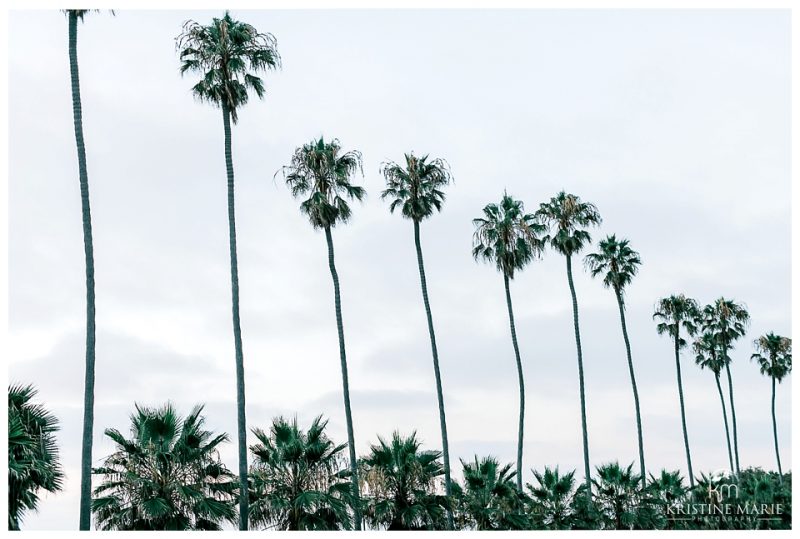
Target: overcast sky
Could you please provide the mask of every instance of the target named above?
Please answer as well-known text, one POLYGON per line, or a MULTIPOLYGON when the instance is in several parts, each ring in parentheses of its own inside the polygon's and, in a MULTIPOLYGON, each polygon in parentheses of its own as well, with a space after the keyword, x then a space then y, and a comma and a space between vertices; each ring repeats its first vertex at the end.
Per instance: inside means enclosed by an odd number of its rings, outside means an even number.
MULTIPOLYGON (((276 414, 297 415, 303 424, 324 413, 334 440, 346 441, 332 291, 324 235, 312 229, 276 173, 296 147, 320 135, 339 138, 344 148, 363 151, 366 202, 354 205, 352 222, 333 231, 341 283, 356 442, 360 454, 380 435, 416 430, 428 448, 441 447, 434 382, 410 222, 392 214, 380 199, 379 163, 412 150, 449 160, 455 178, 443 211, 422 225, 422 239, 443 378, 453 470, 460 477, 459 458, 491 454, 511 463, 515 458, 518 390, 501 274, 471 259, 472 219, 506 190, 532 210, 562 188, 596 204, 605 220, 594 239, 613 233, 629 238, 644 264, 628 292, 628 324, 640 392, 647 468, 685 469, 672 343, 657 335, 651 317, 656 298, 683 291, 705 304, 722 295, 747 303, 753 324, 732 355, 741 465, 775 468, 770 419, 770 384, 749 360, 753 340, 768 330, 790 336, 790 19, 788 11, 237 11, 232 15, 276 36, 284 69, 266 75, 267 97, 247 104, 233 133, 242 320, 249 427, 266 427, 276 414)), ((170 398, 182 412, 202 401, 212 428, 236 436, 235 389, 222 123, 220 111, 191 98, 192 77, 180 78, 173 40, 188 17, 206 24, 217 12, 121 11, 89 15, 79 29, 79 57, 93 222, 97 289, 97 355, 95 465, 113 449, 101 432, 110 426, 126 431, 134 402, 157 406, 170 398)), ((27 528, 71 529, 77 526, 85 318, 84 258, 67 52, 67 20, 60 12, 10 13, 9 380, 34 384, 63 425, 58 439, 67 476, 64 493, 44 496, 39 513, 26 518, 27 528)), ((549 252, 511 282, 526 387, 525 481, 545 465, 582 469, 577 370, 570 300, 563 257, 549 252)), ((633 403, 615 297, 577 266, 575 277, 582 325, 591 465, 617 460, 630 464, 637 456, 633 403)), ((725 468, 727 459, 720 405, 711 373, 696 368, 687 351, 682 360, 689 435, 696 472, 725 468)), ((791 469, 789 380, 779 387, 777 406, 784 469, 791 469)), ((235 446, 225 445, 222 459, 235 470, 235 446)))

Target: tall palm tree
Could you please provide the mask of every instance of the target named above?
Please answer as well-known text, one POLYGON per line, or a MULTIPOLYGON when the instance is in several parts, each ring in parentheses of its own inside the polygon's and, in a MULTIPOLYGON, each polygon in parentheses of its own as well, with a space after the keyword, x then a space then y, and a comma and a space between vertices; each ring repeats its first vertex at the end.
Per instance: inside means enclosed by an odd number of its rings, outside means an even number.
POLYGON ((681 294, 663 298, 658 301, 652 318, 659 321, 657 331, 659 335, 667 334, 673 338, 675 355, 678 390, 681 414, 681 420, 687 463, 690 485, 690 489, 695 486, 687 428, 680 360, 680 349, 686 346, 686 342, 681 336, 681 327, 683 327, 689 336, 694 336, 697 332, 696 321, 700 313, 698 303, 693 299, 681 294))
POLYGON ((60 462, 56 443, 55 434, 59 429, 57 418, 42 405, 32 402, 37 392, 34 387, 15 384, 8 387, 8 530, 19 530, 26 511, 37 511, 40 490, 54 493, 61 490, 64 476, 60 462))
POLYGON ((345 413, 346 419, 354 505, 355 529, 361 529, 361 518, 357 464, 351 408, 339 281, 335 265, 332 229, 338 223, 347 223, 352 213, 347 200, 362 200, 366 193, 364 188, 351 184, 352 178, 362 165, 361 153, 355 151, 343 152, 337 138, 326 142, 322 137, 296 149, 289 165, 282 168, 286 183, 295 198, 303 198, 300 207, 301 212, 307 216, 313 228, 324 230, 327 244, 329 268, 334 286, 334 301, 337 326, 345 413))
POLYGON ((775 409, 775 398, 776 380, 779 384, 791 371, 792 365, 792 338, 782 337, 771 332, 754 341, 756 351, 750 358, 758 362, 762 374, 770 377, 772 390, 771 407, 774 441, 779 477, 780 482, 783 477, 780 458, 775 409))
POLYGON ((572 528, 574 515, 573 504, 575 489, 574 470, 562 475, 557 468, 545 467, 543 472, 532 470, 538 485, 527 484, 527 487, 532 499, 533 514, 537 522, 542 528, 552 530, 563 530, 572 528))
POLYGON ((90 10, 72 10, 65 10, 68 20, 68 40, 74 129, 77 151, 82 214, 86 281, 86 340, 83 423, 81 458, 81 473, 79 530, 89 530, 91 523, 91 471, 94 413, 95 355, 96 331, 94 260, 88 177, 82 118, 82 112, 77 51, 77 32, 78 24, 90 10))
POLYGON ((731 472, 735 473, 728 420, 724 397, 720 382, 720 373, 724 367, 725 361, 721 349, 719 341, 713 332, 705 331, 693 342, 693 348, 696 355, 695 360, 696 364, 702 369, 710 369, 714 375, 717 389, 720 398, 724 422, 728 453, 731 472))
POLYGON ((495 457, 479 458, 475 456, 473 461, 461 460, 464 478, 464 486, 456 484, 454 489, 461 528, 484 530, 518 530, 530 528, 524 505, 525 498, 515 485, 513 468, 511 464, 501 465, 495 457))
POLYGON ((363 475, 367 490, 365 505, 365 518, 373 527, 391 530, 429 530, 442 529, 445 525, 445 511, 449 504, 448 499, 436 493, 436 484, 443 475, 440 451, 421 450, 421 445, 414 432, 406 438, 395 431, 388 442, 379 437, 377 444, 371 445, 370 453, 362 459, 363 475))
POLYGON ((250 447, 255 459, 250 474, 254 487, 254 500, 251 506, 250 518, 253 525, 282 530, 325 530, 352 529, 352 522, 347 510, 351 489, 349 471, 342 457, 346 444, 337 445, 326 436, 325 429, 328 422, 318 415, 306 431, 300 429, 296 418, 290 422, 281 417, 273 419, 269 433, 259 429, 253 429, 259 443, 250 447))
POLYGON ((719 342, 721 347, 721 357, 724 363, 728 384, 733 436, 734 458, 736 473, 740 473, 738 446, 738 436, 732 379, 730 369, 731 358, 730 351, 733 347, 733 342, 744 335, 749 324, 749 314, 744 305, 721 297, 712 304, 705 307, 703 311, 703 326, 705 330, 712 331, 719 342))
POLYGON ((235 218, 234 175, 231 144, 231 123, 236 124, 238 120, 238 110, 248 102, 250 90, 262 99, 265 92, 264 83, 257 73, 279 68, 280 61, 275 38, 271 34, 258 32, 253 26, 233 19, 227 11, 222 18, 214 18, 208 26, 190 20, 184 23, 183 31, 176 40, 181 62, 180 73, 198 73, 202 77, 191 89, 197 99, 219 107, 222 112, 227 180, 227 190, 233 327, 235 350, 239 474, 241 495, 239 503, 240 529, 246 531, 248 519, 247 476, 247 439, 244 365, 239 311, 239 289, 235 218))
POLYGON ((516 333, 510 289, 510 280, 529 263, 540 256, 544 246, 541 236, 545 228, 537 222, 533 214, 525 213, 523 202, 504 193, 499 204, 490 203, 483 208, 483 217, 474 219, 473 256, 476 260, 494 262, 496 267, 503 275, 512 342, 516 360, 519 390, 519 411, 516 477, 518 490, 522 493, 522 470, 525 400, 524 379, 516 333))
POLYGON ((218 447, 229 439, 226 434, 216 434, 205 429, 202 406, 197 406, 183 419, 170 403, 156 409, 137 406, 131 417, 131 437, 127 438, 116 429, 107 429, 104 434, 115 443, 116 449, 94 473, 101 476, 103 482, 95 489, 92 509, 95 514, 98 528, 104 530, 219 530, 224 522, 236 523, 236 478, 219 459, 218 447))
POLYGON ((585 263, 593 278, 602 275, 604 286, 613 290, 617 299, 633 394, 635 407, 642 486, 646 485, 646 472, 644 456, 642 428, 639 399, 625 317, 624 291, 638 271, 641 261, 639 254, 631 248, 627 239, 617 240, 614 234, 599 242, 597 252, 586 256, 585 263))
MULTIPOLYGON (((386 180, 387 188, 381 193, 381 198, 391 200, 389 208, 392 213, 399 207, 403 217, 412 220, 414 227, 414 236, 423 301, 426 315, 431 346, 442 439, 445 486, 446 495, 450 498, 451 490, 449 451, 445 410, 437 347, 425 273, 420 237, 420 223, 441 209, 445 199, 443 188, 449 184, 451 177, 447 163, 441 159, 428 160, 428 156, 416 157, 413 153, 405 154, 405 166, 390 161, 381 165, 381 171, 386 180)), ((448 525, 451 530, 453 526, 452 513, 448 510, 448 525)))
POLYGON ((581 411, 586 495, 587 501, 591 504, 591 479, 586 411, 583 363, 579 323, 578 306, 572 272, 572 256, 578 253, 591 242, 591 237, 586 228, 592 226, 599 226, 602 219, 595 205, 581 200, 578 196, 561 191, 547 202, 541 204, 536 214, 538 219, 549 227, 549 233, 545 240, 558 252, 565 256, 566 260, 568 282, 572 299, 573 319, 577 352, 581 411))

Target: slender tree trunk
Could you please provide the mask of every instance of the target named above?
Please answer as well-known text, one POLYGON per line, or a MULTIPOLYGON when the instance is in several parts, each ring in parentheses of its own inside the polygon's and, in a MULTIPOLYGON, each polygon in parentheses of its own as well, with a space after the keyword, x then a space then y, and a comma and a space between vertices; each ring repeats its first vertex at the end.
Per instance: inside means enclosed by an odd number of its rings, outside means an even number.
POLYGON ((731 471, 733 473, 735 473, 734 465, 731 447, 731 443, 726 409, 724 400, 724 396, 722 390, 718 373, 715 373, 715 378, 716 384, 718 391, 720 397, 724 421, 728 453, 731 471))
POLYGON ((566 255, 568 281, 571 294, 573 311, 573 318, 578 362, 579 384, 581 411, 585 478, 587 497, 590 506, 592 501, 591 496, 591 480, 589 458, 588 433, 585 398, 585 391, 583 363, 579 324, 578 304, 573 279, 572 272, 571 255, 566 255))
POLYGON ((361 530, 361 511, 354 434, 350 400, 349 384, 341 306, 340 291, 338 275, 335 266, 333 241, 330 227, 325 227, 325 233, 328 250, 329 267, 333 282, 334 288, 335 310, 337 325, 343 388, 343 396, 345 411, 351 472, 351 477, 354 499, 354 510, 355 526, 357 530, 361 530))
POLYGON ((640 462, 642 486, 646 487, 646 469, 644 457, 642 427, 639 397, 635 376, 628 334, 626 324, 624 303, 620 290, 615 291, 618 304, 623 335, 626 349, 629 371, 634 399, 636 417, 639 455, 640 462))
POLYGON ((414 234, 418 265, 424 306, 426 314, 431 346, 435 379, 442 439, 445 482, 445 493, 448 501, 447 512, 447 530, 453 530, 453 518, 451 506, 451 483, 449 453, 449 448, 444 401, 436 340, 428 294, 420 236, 420 229, 419 222, 414 220, 414 234))
POLYGON ((772 377, 772 392, 771 407, 773 428, 774 440, 775 449, 780 483, 782 483, 782 470, 780 458, 777 429, 775 406, 776 384, 775 377, 772 377))
POLYGON ((239 530, 248 530, 249 503, 248 496, 247 432, 246 425, 245 386, 242 339, 241 334, 239 306, 238 264, 236 242, 234 186, 234 172, 232 158, 231 139, 230 111, 227 105, 223 103, 223 115, 225 142, 225 153, 227 181, 230 257, 231 273, 232 313, 235 349, 237 412, 239 475, 239 530))
POLYGON ((68 16, 69 32, 69 51, 74 129, 77 149, 82 212, 86 278, 86 340, 83 429, 82 436, 79 530, 91 530, 91 472, 94 414, 95 356, 95 288, 93 246, 88 179, 82 121, 82 112, 77 53, 77 29, 78 17, 74 10, 69 10, 68 16))
POLYGON ((511 333, 517 368, 519 389, 520 396, 519 401, 519 413, 516 478, 518 491, 522 492, 522 469, 524 426, 525 400, 524 379, 517 339, 509 283, 509 279, 508 275, 504 273, 504 281, 508 312, 511 333))
POLYGON ((675 341, 675 352, 677 377, 680 405, 682 426, 687 463, 690 483, 690 487, 694 489, 694 480, 687 429, 682 381, 680 361, 680 339, 679 334, 676 334, 675 341))
MULTIPOLYGON (((736 472, 737 476, 740 472, 738 448, 738 435, 734 401, 734 396, 732 383, 732 379, 730 371, 730 362, 728 361, 725 366, 729 390, 729 395, 733 433, 733 437, 734 459, 736 472)), ((726 357, 728 348, 727 343, 725 343, 725 351, 726 357)))

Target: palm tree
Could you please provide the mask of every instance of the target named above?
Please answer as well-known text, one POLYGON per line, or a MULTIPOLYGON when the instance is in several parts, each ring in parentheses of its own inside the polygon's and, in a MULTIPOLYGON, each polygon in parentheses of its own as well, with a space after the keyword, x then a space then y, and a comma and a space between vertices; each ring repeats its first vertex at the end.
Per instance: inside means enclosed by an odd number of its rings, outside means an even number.
POLYGON ((68 40, 74 129, 77 151, 82 213, 86 282, 86 340, 83 423, 81 458, 81 476, 79 530, 89 530, 91 522, 91 471, 93 436, 94 409, 95 359, 96 327, 95 322, 95 289, 93 243, 85 144, 83 131, 82 112, 77 51, 77 32, 78 24, 90 10, 72 10, 65 10, 68 20, 68 40))
MULTIPOLYGON (((431 345, 442 438, 443 456, 446 496, 451 497, 451 488, 449 450, 443 394, 437 347, 427 287, 420 237, 420 222, 429 217, 436 211, 440 211, 445 199, 443 188, 450 183, 451 177, 447 163, 441 159, 428 160, 428 155, 418 158, 411 153, 405 155, 405 166, 389 161, 381 165, 381 171, 386 180, 387 186, 380 198, 392 200, 389 208, 392 213, 399 207, 403 217, 412 220, 414 227, 414 236, 420 280, 431 345)), ((453 526, 452 513, 448 511, 448 525, 451 530, 453 526)))
POLYGON ((186 418, 181 418, 170 403, 156 409, 137 406, 131 417, 131 437, 127 438, 116 429, 107 429, 104 434, 115 443, 116 449, 94 473, 101 476, 102 482, 94 491, 93 509, 98 528, 105 530, 219 530, 222 522, 236 523, 236 478, 219 459, 218 446, 229 439, 226 434, 216 434, 205 429, 202 406, 196 406, 186 418))
MULTIPOLYGON (((238 110, 248 102, 250 90, 262 99, 266 88, 262 80, 255 73, 275 69, 281 65, 275 38, 271 34, 258 32, 253 26, 233 19, 227 11, 222 18, 214 18, 210 24, 205 26, 191 20, 184 23, 183 32, 177 37, 177 46, 180 50, 181 74, 191 72, 200 74, 202 78, 192 88, 193 95, 201 101, 220 107, 223 118, 225 160, 226 161, 233 328, 235 349, 239 475, 241 492, 247 493, 247 439, 244 366, 239 309, 239 289, 235 218, 234 179, 231 144, 231 123, 236 124, 238 120, 238 110)), ((239 500, 240 530, 246 530, 248 519, 248 498, 243 493, 239 500)))
POLYGON ((721 357, 723 361, 728 383, 732 425, 733 429, 733 440, 734 456, 737 475, 740 471, 738 448, 738 438, 732 379, 730 369, 731 358, 729 352, 732 348, 732 343, 739 338, 744 336, 749 322, 749 315, 744 304, 738 304, 723 297, 716 300, 714 304, 706 306, 703 311, 703 326, 705 330, 712 331, 721 344, 721 357))
POLYGON ((638 271, 641 261, 638 253, 630 248, 628 239, 617 240, 614 234, 599 242, 597 252, 586 256, 585 263, 593 278, 602 275, 604 286, 613 290, 617 300, 626 351, 635 407, 641 476, 644 487, 646 480, 646 471, 644 457, 642 429, 639 398, 634 371, 625 317, 624 291, 638 271))
POLYGON ((771 377, 772 394, 771 406, 774 440, 779 479, 782 483, 782 472, 779 449, 775 409, 775 396, 776 380, 779 384, 791 371, 792 365, 792 338, 782 337, 771 332, 754 341, 756 351, 750 358, 758 362, 761 374, 771 377))
POLYGON ((464 486, 455 485, 455 498, 459 515, 460 527, 481 530, 517 530, 529 528, 529 522, 524 510, 524 499, 522 494, 516 487, 514 480, 514 472, 511 464, 501 465, 495 457, 485 457, 480 460, 476 455, 471 463, 461 460, 464 478, 464 486))
POLYGON ((695 362, 702 369, 708 369, 713 372, 721 403, 724 422, 727 445, 729 460, 732 473, 735 473, 734 463, 732 453, 729 426, 724 397, 720 382, 720 374, 725 362, 723 358, 719 342, 713 333, 706 331, 699 336, 694 342, 693 347, 695 354, 695 362))
POLYGON ((379 437, 377 444, 371 445, 370 453, 362 459, 363 475, 367 490, 365 497, 365 518, 373 527, 391 530, 425 530, 442 529, 445 525, 445 512, 450 503, 447 498, 436 493, 436 484, 443 475, 440 451, 422 450, 414 432, 406 438, 395 431, 388 442, 379 437))
POLYGON ((38 495, 41 490, 53 493, 61 490, 64 476, 60 462, 56 443, 55 434, 59 429, 57 418, 42 405, 31 402, 37 393, 35 387, 15 384, 8 388, 8 524, 8 530, 19 530, 26 511, 37 511, 39 499, 38 495))
POLYGON ((253 483, 254 497, 250 513, 251 524, 282 530, 348 530, 352 528, 351 519, 347 510, 351 489, 348 470, 341 454, 346 444, 337 445, 324 434, 327 423, 319 415, 305 432, 299 428, 296 418, 290 422, 281 417, 274 419, 269 433, 258 428, 253 431, 260 443, 250 447, 255 459, 250 474, 253 483))
POLYGON ((510 280, 529 263, 540 256, 545 244, 540 238, 544 230, 543 226, 536 222, 535 215, 525 213, 523 202, 504 193, 500 203, 486 205, 483 210, 484 217, 474 219, 473 256, 476 260, 482 260, 495 263, 496 267, 503 275, 512 342, 516 361, 520 397, 519 402, 519 412, 516 477, 518 490, 522 492, 522 468, 525 402, 524 377, 518 344, 510 291, 510 280))
POLYGON ((362 165, 361 154, 356 151, 342 152, 338 139, 326 142, 322 137, 296 149, 288 166, 282 168, 286 184, 295 198, 304 198, 300 205, 300 211, 307 216, 313 228, 324 230, 327 244, 329 268, 334 286, 334 301, 337 326, 345 412, 346 419, 354 505, 355 527, 361 530, 361 519, 357 465, 351 408, 347 364, 342 316, 340 286, 334 258, 334 248, 331 229, 338 223, 347 223, 352 213, 347 200, 362 200, 366 193, 364 189, 351 183, 352 178, 362 165))
MULTIPOLYGON (((654 497, 663 508, 663 513, 668 514, 685 503, 688 494, 690 490, 684 486, 683 479, 679 471, 669 471, 662 469, 658 477, 650 475, 650 488, 654 497)), ((676 523, 684 523, 671 519, 666 519, 665 525, 668 529, 672 529, 676 523)))
POLYGON ((533 473, 538 485, 526 484, 531 496, 533 511, 538 524, 545 529, 554 530, 564 530, 572 528, 574 514, 572 505, 575 494, 574 470, 562 475, 557 468, 545 467, 543 473, 533 469, 533 473))
POLYGON ((696 321, 700 313, 698 303, 693 299, 680 294, 660 299, 656 305, 653 319, 660 320, 657 326, 657 331, 659 335, 667 334, 673 338, 674 344, 678 389, 683 435, 686 454, 690 488, 694 488, 694 477, 692 465, 686 420, 683 389, 680 360, 680 349, 686 346, 686 341, 679 335, 682 326, 689 336, 694 336, 697 331, 696 321))
POLYGON ((566 257, 568 282, 572 298, 573 319, 577 352, 581 411, 586 495, 588 502, 591 503, 591 479, 585 397, 582 350, 581 346, 577 299, 572 274, 572 256, 580 252, 591 240, 591 236, 585 228, 600 225, 602 219, 595 205, 583 201, 575 195, 561 191, 548 202, 541 204, 536 217, 550 228, 549 235, 544 239, 557 251, 566 257))
POLYGON ((662 518, 656 508, 658 502, 650 496, 648 489, 644 487, 641 478, 632 471, 633 463, 623 468, 617 463, 610 463, 597 468, 597 479, 593 481, 596 491, 595 504, 604 522, 604 527, 608 529, 652 529, 658 527, 657 522, 662 518))

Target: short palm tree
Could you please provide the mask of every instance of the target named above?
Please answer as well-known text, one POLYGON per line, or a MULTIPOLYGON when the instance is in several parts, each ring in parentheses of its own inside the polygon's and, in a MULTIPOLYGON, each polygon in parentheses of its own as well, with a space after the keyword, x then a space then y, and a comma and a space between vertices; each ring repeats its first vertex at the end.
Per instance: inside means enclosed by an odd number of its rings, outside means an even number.
POLYGON ((519 390, 519 412, 516 477, 518 490, 522 493, 522 471, 525 401, 524 377, 517 338, 510 289, 510 280, 529 263, 540 256, 544 246, 541 236, 544 230, 543 226, 537 222, 533 214, 525 213, 523 202, 504 193, 499 204, 487 204, 483 210, 484 216, 473 220, 475 228, 473 239, 473 257, 477 260, 492 262, 503 275, 512 342, 516 360, 519 390))
POLYGON ((337 445, 327 437, 325 430, 327 423, 319 415, 305 432, 299 428, 296 418, 290 422, 281 417, 274 419, 269 432, 254 428, 254 433, 260 442, 250 447, 254 460, 250 475, 253 486, 253 500, 251 504, 250 519, 252 525, 281 530, 325 530, 352 529, 352 524, 348 509, 351 486, 348 469, 342 453, 347 445, 337 445))
POLYGON ((561 191, 547 202, 541 204, 536 214, 538 219, 549 227, 549 234, 545 239, 556 251, 565 256, 566 260, 568 282, 572 298, 573 320, 577 352, 582 426, 586 499, 591 503, 591 478, 589 452, 582 350, 581 346, 578 307, 572 272, 572 258, 591 242, 591 237, 586 228, 600 225, 602 219, 595 205, 581 200, 578 196, 561 191))
MULTIPOLYGON (((247 492, 247 439, 244 364, 239 308, 239 287, 235 216, 234 177, 231 142, 231 123, 237 124, 239 110, 248 102, 251 91, 262 99, 265 92, 264 82, 256 73, 275 69, 281 65, 275 38, 271 34, 258 32, 253 26, 233 19, 227 11, 222 18, 214 18, 208 26, 190 20, 184 23, 183 31, 176 40, 181 62, 180 71, 182 75, 188 72, 200 74, 202 78, 191 88, 195 98, 221 108, 222 113, 227 181, 227 191, 233 327, 235 351, 239 474, 241 492, 247 492)), ((240 529, 247 530, 248 514, 248 500, 246 495, 241 495, 239 505, 240 529)))
POLYGON ((708 331, 701 334, 694 342, 693 347, 695 354, 695 362, 702 369, 706 369, 711 370, 715 377, 716 386, 720 398, 724 422, 728 453, 731 472, 735 474, 735 470, 731 445, 729 426, 724 397, 720 382, 720 374, 725 364, 725 360, 722 354, 720 343, 715 334, 708 331))
POLYGON ((657 302, 653 318, 659 321, 657 325, 657 331, 659 335, 666 334, 673 338, 675 355, 678 388, 684 444, 686 454, 690 488, 694 488, 694 476, 693 472, 686 419, 680 360, 680 349, 686 346, 686 342, 681 336, 681 326, 689 336, 694 336, 697 331, 696 321, 700 313, 698 303, 693 299, 680 294, 662 298, 657 302))
POLYGON ((436 492, 437 483, 443 475, 440 451, 422 450, 415 433, 405 438, 395 431, 389 441, 379 438, 378 443, 371 445, 370 453, 362 459, 363 477, 366 485, 365 504, 365 518, 373 527, 391 530, 425 530, 442 529, 445 525, 445 515, 450 500, 436 492))
POLYGON ((313 228, 324 230, 327 244, 329 268, 334 286, 334 303, 337 326, 345 413, 347 428, 354 505, 355 527, 361 530, 361 520, 358 477, 354 434, 350 400, 349 383, 342 316, 340 286, 335 264, 332 230, 338 223, 347 223, 352 213, 347 200, 362 200, 366 193, 364 188, 352 184, 352 178, 362 165, 361 154, 356 151, 343 152, 338 140, 325 141, 322 137, 296 149, 289 165, 282 168, 286 184, 295 198, 303 198, 299 209, 309 220, 313 228))
POLYGON ((532 501, 533 515, 537 522, 542 528, 552 530, 560 530, 571 529, 573 524, 573 499, 575 495, 575 487, 574 470, 562 475, 557 468, 545 467, 543 472, 532 470, 538 485, 526 484, 532 501))
POLYGON ((202 406, 196 406, 185 418, 181 418, 170 403, 156 409, 137 406, 131 417, 131 437, 127 438, 116 429, 107 429, 104 434, 115 443, 116 449, 94 473, 101 477, 101 484, 95 489, 92 507, 98 528, 104 530, 219 530, 224 522, 236 523, 236 477, 228 471, 219 458, 218 447, 229 439, 226 434, 216 434, 205 429, 202 406))
POLYGON ((704 330, 712 331, 720 342, 721 348, 721 358, 723 359, 728 383, 733 439, 734 458, 736 473, 740 473, 738 446, 738 436, 733 387, 730 366, 732 360, 730 354, 734 341, 744 336, 750 319, 745 305, 721 297, 712 304, 705 307, 702 314, 704 330))
POLYGON ((37 393, 35 387, 15 384, 8 387, 8 530, 19 530, 26 511, 37 511, 40 490, 54 493, 61 490, 64 476, 60 462, 56 443, 55 434, 59 429, 57 418, 42 405, 32 402, 37 393))
MULTIPOLYGON (((449 452, 445 410, 437 347, 429 299, 420 238, 420 223, 441 209, 445 199, 444 189, 451 181, 450 169, 443 159, 428 160, 428 156, 416 157, 413 153, 405 154, 405 165, 389 162, 382 164, 381 171, 386 180, 387 188, 381 193, 381 198, 391 200, 389 208, 391 212, 400 207, 402 217, 412 220, 414 227, 414 236, 423 301, 426 314, 431 346, 441 429, 446 495, 451 496, 449 452)), ((448 512, 448 523, 451 530, 453 526, 452 513, 448 512)))
POLYGON ((759 364, 761 374, 765 375, 770 377, 772 390, 771 407, 774 441, 779 477, 781 482, 783 476, 780 458, 775 409, 775 398, 776 380, 779 384, 791 371, 792 365, 792 342, 790 338, 780 336, 771 332, 762 336, 754 342, 756 352, 750 357, 759 364))
POLYGON ((614 234, 598 242, 598 252, 589 254, 585 258, 585 263, 593 277, 602 276, 604 286, 613 290, 617 301, 626 351, 635 407, 641 479, 644 487, 646 479, 646 470, 644 457, 642 427, 639 398, 626 323, 625 314, 624 291, 638 271, 641 261, 639 254, 631 248, 627 239, 617 240, 614 234))
POLYGON ((644 487, 641 479, 633 470, 633 463, 623 468, 617 463, 610 463, 597 468, 597 479, 593 481, 596 493, 595 504, 607 529, 651 529, 655 527, 655 522, 660 516, 656 508, 657 503, 649 494, 648 489, 644 487))
POLYGON ((89 530, 91 523, 91 471, 94 413, 95 357, 96 340, 94 256, 86 154, 82 118, 82 112, 77 51, 77 33, 78 24, 90 10, 81 10, 72 9, 65 10, 68 20, 68 40, 74 131, 77 149, 79 179, 81 198, 86 282, 86 338, 83 423, 81 458, 81 474, 79 530, 89 530))
POLYGON ((513 530, 528 529, 529 525, 524 506, 524 498, 514 483, 514 471, 511 464, 501 465, 495 457, 479 458, 475 456, 473 461, 466 462, 461 460, 464 478, 464 486, 456 484, 454 497, 459 517, 460 528, 483 530, 513 530))

